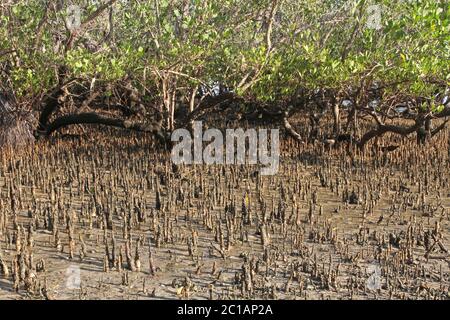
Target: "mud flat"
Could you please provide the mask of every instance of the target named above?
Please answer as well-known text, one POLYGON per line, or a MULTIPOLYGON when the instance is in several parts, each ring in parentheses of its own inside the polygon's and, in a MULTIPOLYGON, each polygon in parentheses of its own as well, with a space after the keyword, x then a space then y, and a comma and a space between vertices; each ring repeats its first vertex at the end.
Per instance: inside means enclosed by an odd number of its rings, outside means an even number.
POLYGON ((172 166, 168 153, 154 153, 153 142, 146 138, 132 139, 121 134, 97 134, 93 137, 39 144, 22 154, 3 152, 0 161, 0 299, 249 299, 449 299, 450 261, 450 205, 449 134, 448 129, 426 146, 417 146, 414 141, 403 141, 399 148, 389 153, 371 147, 363 153, 343 145, 329 149, 320 144, 303 145, 283 140, 280 172, 273 176, 261 176, 257 166, 172 166))

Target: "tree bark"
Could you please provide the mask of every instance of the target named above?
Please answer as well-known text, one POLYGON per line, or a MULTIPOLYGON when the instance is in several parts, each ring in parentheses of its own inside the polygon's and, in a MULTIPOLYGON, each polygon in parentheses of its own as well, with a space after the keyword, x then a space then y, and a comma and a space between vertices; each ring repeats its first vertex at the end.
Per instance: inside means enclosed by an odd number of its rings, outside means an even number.
POLYGON ((390 125, 379 124, 378 128, 371 130, 364 135, 360 140, 358 144, 359 148, 362 149, 364 148, 365 144, 375 137, 380 137, 386 133, 390 132, 406 136, 412 133, 417 131, 418 129, 422 127, 423 121, 417 120, 415 124, 409 127, 405 127, 390 125))
POLYGON ((337 136, 340 134, 340 111, 339 106, 336 102, 333 106, 334 125, 333 132, 334 130, 334 135, 337 136))
POLYGON ((66 77, 67 73, 67 68, 64 66, 60 66, 58 69, 58 84, 42 103, 44 105, 44 109, 40 112, 39 122, 37 130, 40 131, 44 131, 52 114, 57 111, 60 105, 59 100, 60 96, 64 94, 64 87, 75 81, 79 79, 75 78, 71 79, 65 82, 66 77))
POLYGON ((220 105, 226 102, 229 102, 238 99, 236 95, 233 93, 229 92, 223 94, 205 99, 200 106, 194 109, 188 116, 186 123, 186 125, 195 120, 205 111, 219 106, 220 105))
POLYGON ((303 140, 300 134, 295 131, 295 130, 289 122, 287 114, 286 113, 282 120, 283 121, 283 125, 286 130, 290 136, 292 136, 295 140, 299 142, 303 142, 303 140))
POLYGON ((95 113, 82 113, 80 114, 76 114, 63 116, 57 119, 47 126, 45 134, 49 136, 56 131, 64 127, 77 124, 97 124, 116 127, 125 129, 130 130, 142 132, 150 132, 154 134, 159 141, 165 144, 169 140, 164 133, 162 128, 159 124, 155 123, 151 124, 147 124, 137 123, 125 120, 113 118, 109 118, 95 113))
POLYGON ((440 126, 439 126, 433 130, 431 132, 431 138, 432 138, 436 135, 441 131, 446 128, 447 123, 448 125, 449 120, 444 121, 440 126))

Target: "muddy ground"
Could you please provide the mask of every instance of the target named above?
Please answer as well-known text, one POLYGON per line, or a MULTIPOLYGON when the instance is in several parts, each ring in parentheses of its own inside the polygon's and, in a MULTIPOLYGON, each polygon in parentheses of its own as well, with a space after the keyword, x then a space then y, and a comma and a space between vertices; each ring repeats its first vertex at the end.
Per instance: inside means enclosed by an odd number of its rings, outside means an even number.
POLYGON ((110 130, 77 138, 57 139, 51 142, 40 142, 24 152, 1 151, 0 163, 0 299, 347 299, 449 299, 450 269, 450 187, 449 131, 444 131, 425 146, 418 146, 413 138, 398 140, 399 149, 386 153, 380 148, 393 143, 389 134, 378 142, 378 148, 369 146, 365 152, 350 151, 346 143, 329 149, 320 142, 304 145, 283 138, 280 170, 277 175, 262 177, 257 166, 188 166, 173 168, 167 153, 157 152, 150 138, 110 130))

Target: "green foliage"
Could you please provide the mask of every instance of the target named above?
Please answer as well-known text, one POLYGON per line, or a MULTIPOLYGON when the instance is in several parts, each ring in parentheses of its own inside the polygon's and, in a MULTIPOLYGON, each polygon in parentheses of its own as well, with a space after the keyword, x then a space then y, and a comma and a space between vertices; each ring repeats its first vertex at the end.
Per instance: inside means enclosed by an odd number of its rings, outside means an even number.
MULTIPOLYGON (((2 65, 8 60, 12 65, 10 74, 17 94, 28 97, 47 91, 57 83, 55 71, 62 63, 68 67, 71 76, 106 81, 116 81, 130 76, 149 87, 158 87, 161 80, 168 79, 180 94, 194 89, 198 84, 219 81, 235 89, 238 93, 263 101, 289 100, 300 89, 330 88, 337 90, 361 86, 361 78, 383 84, 398 83, 391 93, 403 92, 418 96, 430 97, 435 89, 430 80, 446 81, 450 79, 449 59, 450 25, 450 8, 447 1, 425 0, 410 1, 266 0, 261 1, 225 0, 182 0, 118 1, 113 5, 113 30, 109 28, 108 9, 87 26, 77 37, 72 48, 65 50, 65 43, 70 34, 63 21, 68 17, 65 8, 51 6, 47 12, 41 0, 28 0, 10 4, 0 17, 0 51, 14 50, 14 54, 0 57, 2 65), (377 5, 382 9, 380 29, 368 27, 372 5, 377 5), (271 22, 271 15, 274 4, 278 5, 271 22), (267 37, 271 40, 272 48, 268 48, 267 37), (244 83, 252 84, 244 90, 244 83)), ((87 0, 71 2, 80 6, 83 22, 100 7, 87 0)))

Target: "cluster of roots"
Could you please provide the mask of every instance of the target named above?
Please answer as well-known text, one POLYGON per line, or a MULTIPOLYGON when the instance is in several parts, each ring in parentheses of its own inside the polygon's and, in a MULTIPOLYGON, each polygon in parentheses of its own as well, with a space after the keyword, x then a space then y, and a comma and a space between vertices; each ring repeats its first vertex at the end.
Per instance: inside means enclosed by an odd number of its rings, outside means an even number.
POLYGON ((261 176, 259 167, 253 165, 173 166, 168 152, 155 152, 155 140, 144 134, 133 134, 118 130, 108 130, 83 137, 39 142, 22 153, 2 152, 0 159, 0 298, 62 299, 66 298, 95 299, 158 299, 162 298, 219 299, 449 299, 450 269, 450 213, 449 131, 444 129, 430 144, 417 146, 415 141, 405 141, 390 153, 380 148, 393 140, 388 134, 374 146, 364 151, 347 144, 338 144, 330 148, 321 144, 302 144, 292 139, 282 139, 280 172, 272 176, 261 176))

